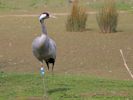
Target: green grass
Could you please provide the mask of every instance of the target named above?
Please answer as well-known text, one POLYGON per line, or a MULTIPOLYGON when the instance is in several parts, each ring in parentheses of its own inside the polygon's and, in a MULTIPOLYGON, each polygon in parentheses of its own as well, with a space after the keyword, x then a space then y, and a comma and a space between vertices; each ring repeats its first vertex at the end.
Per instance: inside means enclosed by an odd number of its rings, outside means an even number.
MULTIPOLYGON (((116 1, 116 5, 117 9, 122 10, 127 10, 125 11, 129 10, 132 10, 132 7, 133 3, 124 2, 120 1, 116 1)), ((91 6, 89 7, 95 9, 99 9, 103 6, 103 2, 99 1, 100 2, 91 2, 89 6, 91 6)))
MULTIPOLYGON (((45 10, 44 9, 49 11, 56 12, 60 12, 58 11, 64 12, 65 10, 65 12, 70 10, 71 6, 69 5, 67 0, 0 0, 0 11, 2 12, 17 11, 29 12, 33 11, 35 12, 36 10, 36 12, 41 10, 45 10)), ((92 9, 96 10, 100 8, 102 8, 100 7, 104 4, 100 1, 94 2, 90 1, 88 4, 88 0, 83 0, 85 1, 79 0, 81 5, 87 6, 89 11, 90 9, 94 10, 92 9)), ((133 2, 129 3, 131 2, 125 2, 125 3, 121 1, 117 1, 117 8, 121 10, 132 10, 132 7, 131 9, 133 2)))
MULTIPOLYGON (((133 98, 133 81, 112 80, 111 80, 93 77, 82 75, 66 75, 58 74, 53 77, 50 75, 45 76, 45 80, 48 90, 48 94, 51 99, 52 100, 123 100, 127 99, 132 100, 133 98)), ((33 97, 39 97, 41 98, 43 94, 43 90, 42 79, 40 75, 38 74, 28 74, 30 73, 22 74, 12 73, 8 74, 4 73, 0 73, 0 100, 15 100, 17 97, 17 100, 26 100, 26 98, 33 97)))
POLYGON ((36 0, 22 0, 24 1, 12 0, 13 1, 9 0, 1 0, 0 3, 0 8, 3 9, 1 8, 10 9, 21 9, 34 8, 38 6, 41 6, 41 3, 44 4, 49 0, 38 0, 40 1, 36 0))
POLYGON ((11 11, 15 11, 19 10, 22 11, 27 11, 31 10, 29 11, 34 10, 32 11, 37 10, 43 9, 43 10, 47 8, 50 9, 48 8, 55 9, 61 9, 63 5, 63 8, 65 4, 66 6, 66 1, 62 0, 53 0, 55 1, 51 0, 1 0, 0 3, 0 11, 4 11, 8 12, 11 11))

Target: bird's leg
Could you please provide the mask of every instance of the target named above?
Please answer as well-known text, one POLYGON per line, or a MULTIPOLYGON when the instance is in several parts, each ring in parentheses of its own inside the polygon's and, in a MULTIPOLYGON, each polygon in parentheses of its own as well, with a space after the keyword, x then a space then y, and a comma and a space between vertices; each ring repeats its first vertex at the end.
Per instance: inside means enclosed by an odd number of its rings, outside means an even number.
POLYGON ((47 66, 47 67, 49 71, 49 64, 47 60, 46 62, 47 66))
POLYGON ((54 65, 55 61, 54 63, 53 61, 52 66, 52 71, 53 73, 54 65))
POLYGON ((52 78, 54 75, 54 70, 53 72, 54 68, 54 61, 52 64, 52 78))
MULTIPOLYGON (((48 96, 47 89, 48 91, 47 86, 46 82, 47 84, 47 79, 45 78, 44 77, 45 72, 40 74, 42 74, 43 87, 44 89, 43 99, 45 100, 45 98, 48 100, 48 96)), ((45 71, 44 68, 43 61, 40 61, 41 69, 43 68, 43 71, 45 71)))
POLYGON ((41 75, 43 76, 45 72, 44 66, 43 65, 43 61, 40 61, 40 66, 41 64, 40 71, 41 75))
POLYGON ((55 83, 54 76, 54 62, 52 62, 52 74, 51 72, 52 76, 52 83, 54 84, 55 83))

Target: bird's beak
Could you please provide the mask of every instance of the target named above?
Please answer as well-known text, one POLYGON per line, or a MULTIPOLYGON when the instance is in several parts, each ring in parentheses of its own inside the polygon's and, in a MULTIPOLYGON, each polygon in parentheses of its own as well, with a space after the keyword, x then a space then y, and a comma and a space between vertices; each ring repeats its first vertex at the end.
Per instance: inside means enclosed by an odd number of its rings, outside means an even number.
POLYGON ((52 15, 48 16, 51 18, 58 18, 56 16, 52 15))

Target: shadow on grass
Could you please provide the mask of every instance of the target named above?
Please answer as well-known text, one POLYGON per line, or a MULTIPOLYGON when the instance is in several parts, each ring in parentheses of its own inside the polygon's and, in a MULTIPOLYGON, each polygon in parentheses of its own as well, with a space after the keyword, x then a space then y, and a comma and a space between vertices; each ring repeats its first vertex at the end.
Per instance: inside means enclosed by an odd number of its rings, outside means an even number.
POLYGON ((57 92, 61 92, 70 90, 71 89, 67 88, 63 87, 65 88, 57 88, 48 90, 48 93, 51 94, 57 92))
POLYGON ((42 97, 36 97, 32 96, 34 97, 16 97, 16 99, 14 100, 42 100, 42 97))

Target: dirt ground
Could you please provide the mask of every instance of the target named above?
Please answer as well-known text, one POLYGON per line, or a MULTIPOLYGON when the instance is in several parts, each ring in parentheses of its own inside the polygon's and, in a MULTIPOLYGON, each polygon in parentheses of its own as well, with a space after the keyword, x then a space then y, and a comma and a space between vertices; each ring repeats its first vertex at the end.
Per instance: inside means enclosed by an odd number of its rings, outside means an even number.
MULTIPOLYGON (((86 74, 88 75, 102 77, 114 79, 122 79, 127 80, 131 79, 123 63, 119 50, 122 49, 128 65, 131 71, 133 71, 133 47, 132 43, 133 37, 133 13, 124 13, 119 15, 118 32, 109 34, 100 33, 96 20, 95 14, 88 16, 87 29, 83 32, 66 32, 65 27, 66 20, 66 16, 61 16, 57 15, 57 19, 48 19, 46 22, 48 32, 51 37, 56 41, 57 47, 57 58, 54 71, 56 73, 61 73, 82 74, 86 74)), ((37 16, 27 16, 29 17, 19 16, 16 17, 12 16, 7 16, 3 17, 0 17, 0 23, 1 21, 0 28, 0 71, 9 72, 29 72, 38 73, 40 67, 39 63, 32 54, 31 46, 33 39, 41 33, 40 24, 37 16)))
MULTIPOLYGON (((17 97, 16 100, 42 100, 44 98, 42 97, 31 97, 25 98, 21 97, 17 97)), ((47 99, 48 98, 44 99, 47 100, 47 99)))

